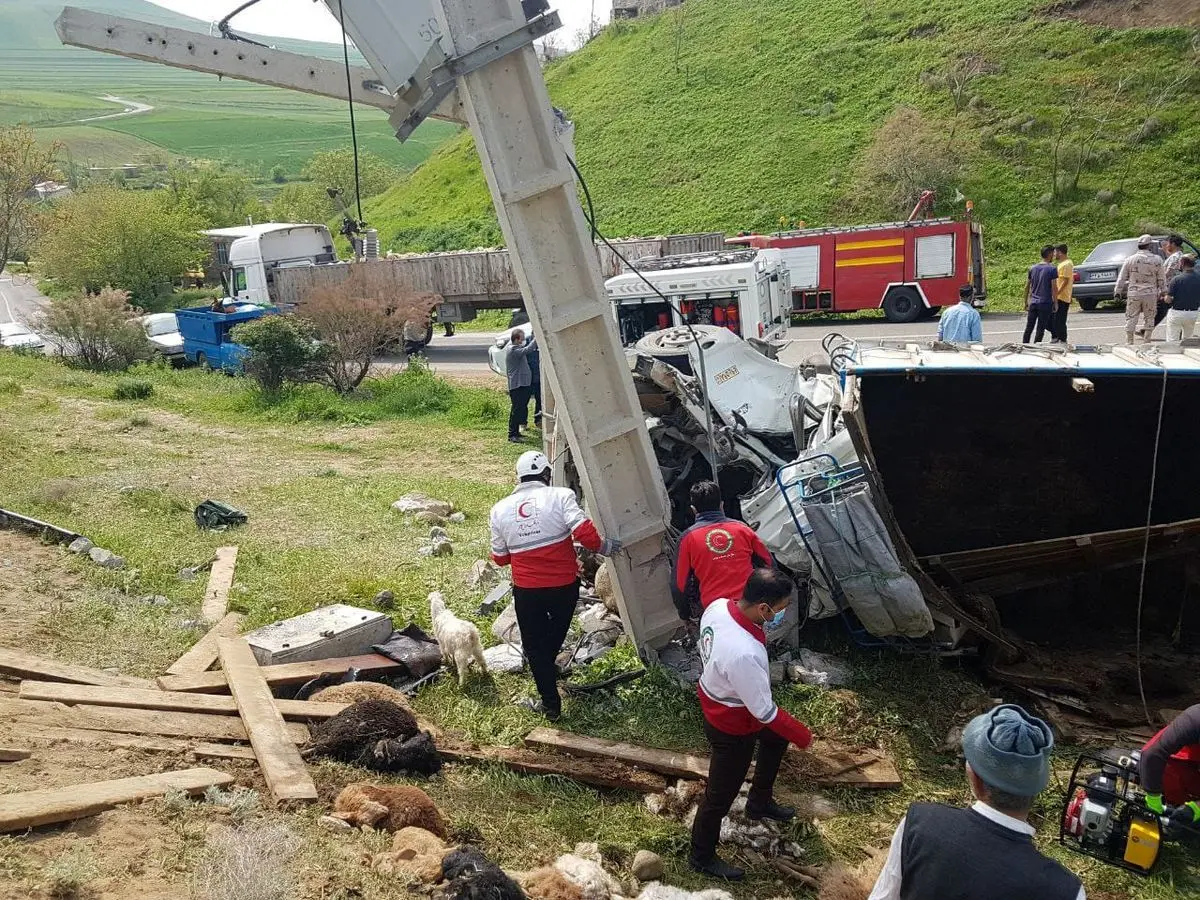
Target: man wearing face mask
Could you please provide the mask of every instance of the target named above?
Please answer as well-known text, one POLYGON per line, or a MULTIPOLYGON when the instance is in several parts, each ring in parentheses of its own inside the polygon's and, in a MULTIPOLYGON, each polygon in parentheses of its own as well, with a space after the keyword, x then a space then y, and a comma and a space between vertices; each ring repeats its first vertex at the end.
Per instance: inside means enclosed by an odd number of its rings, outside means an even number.
POLYGON ((740 600, 715 600, 705 610, 700 622, 699 648, 704 668, 697 689, 705 720, 704 729, 711 748, 709 776, 705 796, 694 821, 689 863, 695 870, 720 879, 741 880, 744 871, 721 860, 716 853, 722 822, 737 796, 758 748, 755 772, 746 807, 747 818, 789 821, 796 812, 773 801, 773 786, 788 742, 804 750, 812 743, 810 729, 775 704, 772 696, 765 633, 781 625, 795 586, 787 575, 776 570, 759 568, 752 571, 740 600))

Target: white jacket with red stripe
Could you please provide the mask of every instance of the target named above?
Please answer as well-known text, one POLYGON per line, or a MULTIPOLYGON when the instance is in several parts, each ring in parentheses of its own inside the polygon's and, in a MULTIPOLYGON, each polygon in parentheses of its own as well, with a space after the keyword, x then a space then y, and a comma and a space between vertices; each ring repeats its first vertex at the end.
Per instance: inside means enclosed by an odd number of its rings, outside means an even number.
POLYGON ((575 540, 593 553, 600 549, 602 541, 594 525, 580 507, 573 491, 568 488, 550 487, 539 481, 521 483, 512 494, 495 504, 490 513, 491 557, 500 566, 511 565, 514 586, 525 588, 565 587, 578 579, 578 565, 574 547, 575 540))

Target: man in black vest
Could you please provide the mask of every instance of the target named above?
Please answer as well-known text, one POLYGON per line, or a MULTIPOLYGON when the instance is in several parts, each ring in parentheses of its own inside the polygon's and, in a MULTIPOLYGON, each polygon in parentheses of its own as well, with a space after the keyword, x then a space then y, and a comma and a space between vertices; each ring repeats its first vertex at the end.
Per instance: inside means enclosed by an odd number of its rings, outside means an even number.
POLYGON ((1053 737, 1047 724, 1014 705, 1001 705, 972 720, 964 730, 963 741, 967 777, 977 802, 968 809, 929 804, 913 804, 896 830, 885 865, 868 900, 1011 900, 1022 897, 1044 900, 1087 900, 1079 879, 1059 864, 1041 855, 1033 843, 1034 828, 1026 822, 1035 798, 1048 785, 1053 737))

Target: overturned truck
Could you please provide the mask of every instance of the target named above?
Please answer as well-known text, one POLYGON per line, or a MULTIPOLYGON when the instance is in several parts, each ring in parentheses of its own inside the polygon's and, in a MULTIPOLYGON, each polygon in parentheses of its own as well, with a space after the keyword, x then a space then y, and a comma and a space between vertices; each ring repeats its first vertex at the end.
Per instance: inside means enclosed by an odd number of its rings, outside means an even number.
POLYGON ((728 512, 755 526, 782 566, 812 576, 811 618, 841 616, 857 644, 931 653, 979 653, 992 676, 1062 702, 1068 708, 1116 721, 1145 717, 1127 704, 1141 685, 1152 708, 1186 705, 1200 688, 1189 676, 1189 637, 1200 625, 1200 609, 1189 611, 1188 594, 1200 580, 1200 496, 1190 483, 1194 450, 1200 441, 1200 350, 1178 345, 1057 349, 1012 345, 985 348, 888 343, 868 347, 831 335, 824 356, 793 367, 776 361, 771 346, 739 340, 720 328, 657 331, 630 349, 629 359, 679 530, 687 526, 687 490, 698 480, 711 478, 714 459, 728 512), (711 434, 697 372, 706 371, 711 434))

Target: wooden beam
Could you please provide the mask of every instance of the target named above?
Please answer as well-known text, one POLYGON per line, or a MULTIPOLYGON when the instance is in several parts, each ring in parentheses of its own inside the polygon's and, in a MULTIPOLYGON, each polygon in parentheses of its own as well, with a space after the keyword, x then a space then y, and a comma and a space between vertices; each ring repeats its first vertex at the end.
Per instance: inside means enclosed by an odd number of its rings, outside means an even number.
MULTIPOLYGON (((246 741, 248 736, 242 721, 234 716, 110 707, 88 706, 71 708, 33 701, 0 701, 0 712, 12 715, 18 729, 26 722, 37 725, 145 735, 158 735, 222 741, 246 741)), ((285 725, 294 743, 305 743, 308 738, 308 729, 298 722, 285 725)))
POLYGON ((92 816, 121 804, 156 797, 177 789, 195 795, 210 787, 230 784, 235 780, 232 776, 210 769, 196 768, 165 773, 25 792, 0 796, 0 832, 12 832, 92 816))
POLYGON ((224 618, 228 610, 228 595, 232 586, 238 550, 237 546, 216 548, 216 558, 211 569, 201 609, 201 618, 208 622, 215 623, 224 618))
MULTIPOLYGON (((20 691, 20 699, 52 701, 68 705, 99 706, 237 716, 239 711, 233 697, 155 690, 145 690, 129 688, 107 688, 46 682, 22 681, 20 691)), ((329 719, 342 711, 350 704, 313 701, 275 700, 276 706, 286 719, 302 722, 329 719)))
POLYGON ((274 797, 280 801, 318 799, 317 789, 277 707, 269 686, 247 642, 240 638, 217 638, 220 661, 256 757, 274 797))
POLYGON ((216 637, 236 636, 239 632, 244 616, 238 613, 228 613, 222 618, 187 651, 165 671, 170 675, 183 675, 208 671, 217 661, 216 637))
MULTIPOLYGON (((270 686, 301 684, 325 673, 343 673, 352 668, 368 673, 399 672, 404 669, 403 665, 379 654, 368 654, 360 656, 337 658, 261 667, 261 672, 270 686)), ((193 693, 229 693, 228 683, 224 672, 215 671, 177 676, 160 676, 157 680, 158 687, 165 690, 193 693)))
POLYGON ((182 754, 191 753, 196 745, 186 739, 137 735, 97 730, 37 725, 21 719, 19 726, 21 736, 30 741, 52 745, 65 742, 94 746, 130 749, 141 751, 182 754))
POLYGON ((25 760, 32 756, 32 751, 18 748, 8 747, 0 747, 0 762, 13 762, 25 760))
POLYGON ((490 747, 486 748, 467 748, 443 745, 438 743, 438 752, 444 759, 455 762, 497 764, 524 774, 559 776, 599 787, 645 793, 661 793, 667 788, 667 780, 660 775, 610 761, 598 762, 550 753, 539 753, 521 748, 490 747))
POLYGON ((62 663, 38 657, 10 647, 0 647, 0 673, 21 678, 95 685, 122 686, 152 689, 155 685, 146 679, 117 675, 87 667, 62 663))
POLYGON ((215 759, 257 761, 253 748, 249 746, 234 744, 206 743, 198 743, 189 750, 195 759, 215 759))
MULTIPOLYGON (((710 759, 707 755, 683 753, 596 738, 548 728, 536 728, 525 738, 526 745, 556 749, 576 756, 612 760, 674 777, 707 779, 710 759)), ((791 751, 785 758, 789 768, 810 782, 824 786, 844 786, 877 789, 900 787, 902 781, 892 762, 879 751, 850 749, 830 741, 820 740, 808 751, 791 751)))
POLYGON ((530 732, 523 741, 528 746, 545 748, 578 756, 617 759, 639 768, 655 771, 674 777, 696 779, 708 779, 709 757, 671 751, 591 737, 544 727, 539 727, 530 732))

